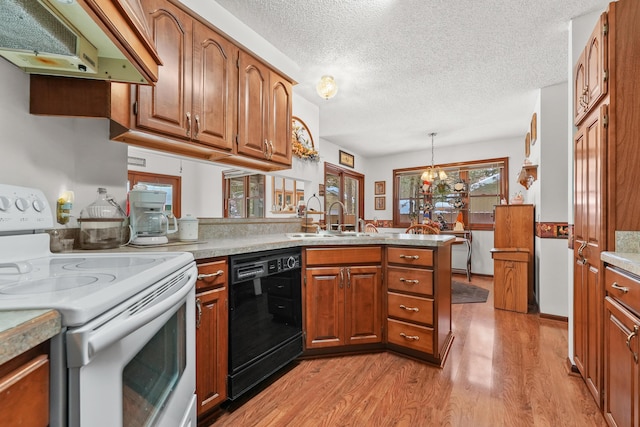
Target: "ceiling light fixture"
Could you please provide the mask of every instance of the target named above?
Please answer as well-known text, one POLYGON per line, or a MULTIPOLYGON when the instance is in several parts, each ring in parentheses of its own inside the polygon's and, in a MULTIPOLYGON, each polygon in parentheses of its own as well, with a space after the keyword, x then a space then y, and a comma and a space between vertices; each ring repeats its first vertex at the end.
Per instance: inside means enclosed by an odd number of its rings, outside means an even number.
POLYGON ((431 138, 431 166, 426 169, 421 176, 422 181, 432 182, 436 179, 443 180, 447 178, 447 174, 444 170, 439 168, 437 170, 434 165, 434 138, 438 133, 433 132, 428 134, 431 138))
POLYGON ((316 86, 316 90, 319 95, 327 100, 335 96, 338 90, 338 88, 333 76, 325 75, 324 74, 316 86))

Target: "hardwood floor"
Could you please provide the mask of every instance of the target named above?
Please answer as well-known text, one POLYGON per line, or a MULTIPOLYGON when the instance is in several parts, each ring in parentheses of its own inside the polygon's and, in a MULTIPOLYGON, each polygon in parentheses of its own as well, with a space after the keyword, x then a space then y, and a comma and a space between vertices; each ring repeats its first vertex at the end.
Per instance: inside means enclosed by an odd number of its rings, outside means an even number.
POLYGON ((607 426, 581 378, 567 373, 565 366, 567 355, 567 323, 540 318, 537 314, 523 314, 493 309, 492 279, 474 277, 471 283, 491 290, 487 303, 457 304, 452 305, 454 342, 444 368, 440 369, 390 353, 347 356, 301 361, 285 374, 240 405, 233 405, 221 414, 212 426, 462 426, 466 427, 525 426, 607 426))

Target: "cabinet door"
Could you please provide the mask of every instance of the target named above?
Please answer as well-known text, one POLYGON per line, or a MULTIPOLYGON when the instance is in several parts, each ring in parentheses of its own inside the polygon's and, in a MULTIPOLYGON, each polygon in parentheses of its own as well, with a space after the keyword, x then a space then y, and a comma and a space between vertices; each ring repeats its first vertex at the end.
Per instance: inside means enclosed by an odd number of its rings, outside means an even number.
POLYGON ((605 358, 606 362, 605 373, 605 401, 604 414, 609 426, 639 426, 638 403, 639 399, 638 388, 638 354, 639 350, 638 339, 638 333, 640 329, 640 320, 608 296, 605 301, 605 358))
POLYGON ((600 268, 600 254, 606 242, 603 218, 605 214, 604 205, 605 196, 606 134, 603 124, 607 109, 605 105, 590 114, 584 121, 575 138, 575 185, 574 300, 575 322, 574 320, 575 362, 599 407, 602 403, 602 326, 604 292, 600 268))
POLYGON ((196 390, 198 406, 198 415, 204 414, 226 400, 227 396, 226 382, 228 370, 228 327, 227 304, 227 286, 196 294, 197 321, 196 326, 196 390))
POLYGON ((236 62, 239 49, 227 40, 199 22, 194 22, 193 78, 192 139, 213 147, 231 151, 233 147, 233 140, 235 131, 237 88, 237 71, 236 62))
POLYGON ((305 309, 306 339, 306 348, 314 348, 331 347, 345 345, 344 326, 345 303, 344 298, 344 269, 339 267, 319 267, 306 269, 305 309))
POLYGON ((260 159, 269 159, 272 150, 268 142, 269 77, 269 71, 264 65, 247 53, 240 51, 239 56, 238 111, 238 141, 237 152, 249 156, 260 159))
POLYGON ((285 79, 280 76, 271 70, 270 75, 270 100, 269 123, 269 144, 272 150, 270 160, 287 165, 291 165, 292 147, 291 140, 292 136, 291 129, 292 122, 291 118, 292 112, 292 85, 285 79))
POLYGON ((373 266, 363 266, 359 267, 345 267, 346 291, 346 315, 345 334, 347 338, 347 344, 361 344, 382 342, 382 330, 381 297, 382 279, 381 267, 373 266))
POLYGON ((147 14, 153 39, 163 64, 159 69, 159 78, 155 86, 138 86, 138 109, 136 119, 137 127, 167 134, 184 139, 190 139, 192 122, 191 113, 192 52, 193 48, 192 33, 193 21, 187 14, 165 0, 144 0, 142 4, 147 14))
POLYGON ((607 13, 603 13, 598 23, 594 29, 585 50, 586 84, 585 102, 588 106, 585 112, 589 112, 607 92, 607 42, 606 38, 607 18, 607 13))

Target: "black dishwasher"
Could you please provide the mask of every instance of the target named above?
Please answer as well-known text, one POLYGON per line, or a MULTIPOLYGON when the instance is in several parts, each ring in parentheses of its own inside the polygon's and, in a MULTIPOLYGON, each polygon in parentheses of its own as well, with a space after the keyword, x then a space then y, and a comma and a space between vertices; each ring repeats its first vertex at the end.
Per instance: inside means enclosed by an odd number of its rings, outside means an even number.
POLYGON ((300 248, 285 249, 230 256, 229 313, 229 360, 228 395, 230 400, 234 400, 292 361, 302 353, 303 346, 302 329, 300 248))

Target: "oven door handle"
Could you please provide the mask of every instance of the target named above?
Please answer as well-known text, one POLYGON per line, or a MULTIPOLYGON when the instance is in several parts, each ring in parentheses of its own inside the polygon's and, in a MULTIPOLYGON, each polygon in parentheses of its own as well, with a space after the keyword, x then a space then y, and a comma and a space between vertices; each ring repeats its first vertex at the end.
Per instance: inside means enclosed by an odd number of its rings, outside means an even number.
MULTIPOLYGON (((97 325, 91 322, 68 333, 67 338, 68 361, 70 367, 79 367, 88 364, 96 354, 154 320, 159 320, 163 323, 171 317, 179 307, 178 303, 187 297, 194 287, 197 270, 193 269, 192 271, 187 271, 178 285, 180 287, 176 291, 158 297, 142 309, 134 313, 130 313, 132 304, 112 319, 105 321, 97 318, 97 325)), ((171 289, 175 289, 176 284, 171 289)))

